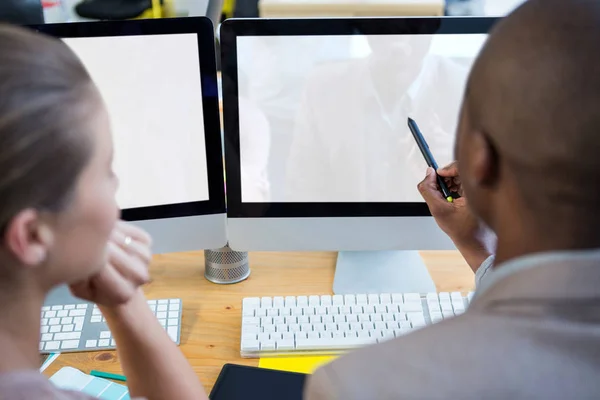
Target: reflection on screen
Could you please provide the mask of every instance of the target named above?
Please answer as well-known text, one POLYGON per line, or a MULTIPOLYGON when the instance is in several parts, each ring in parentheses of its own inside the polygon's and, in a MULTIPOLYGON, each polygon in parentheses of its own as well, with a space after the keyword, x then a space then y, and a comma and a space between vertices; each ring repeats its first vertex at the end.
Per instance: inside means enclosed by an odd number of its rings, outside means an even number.
POLYGON ((487 36, 483 34, 448 35, 288 36, 250 36, 238 38, 238 63, 242 193, 242 202, 423 202, 415 186, 423 177, 427 166, 407 126, 408 116, 416 120, 439 166, 452 161, 458 115, 468 73, 487 36), (259 117, 263 124, 251 123, 259 117))
POLYGON ((120 180, 120 187, 116 197, 122 209, 209 200, 198 46, 196 34, 181 35, 161 35, 64 39, 81 58, 99 89, 107 106, 111 120, 115 150, 114 169, 120 180))

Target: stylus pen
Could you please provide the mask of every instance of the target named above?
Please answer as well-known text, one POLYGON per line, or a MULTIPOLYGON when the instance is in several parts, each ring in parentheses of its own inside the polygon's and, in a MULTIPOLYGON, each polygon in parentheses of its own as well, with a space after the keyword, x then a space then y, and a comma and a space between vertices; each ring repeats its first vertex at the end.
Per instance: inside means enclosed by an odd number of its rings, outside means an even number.
POLYGON ((121 375, 105 372, 94 370, 93 369, 90 373, 91 376, 93 376, 101 378, 105 378, 120 381, 127 381, 126 377, 121 375))
POLYGON ((447 200, 449 202, 453 202, 453 197, 444 180, 444 179, 437 174, 438 166, 430 151, 429 147, 422 134, 417 124, 414 120, 409 117, 408 120, 408 126, 428 166, 434 169, 437 177, 437 181, 443 195, 447 200))

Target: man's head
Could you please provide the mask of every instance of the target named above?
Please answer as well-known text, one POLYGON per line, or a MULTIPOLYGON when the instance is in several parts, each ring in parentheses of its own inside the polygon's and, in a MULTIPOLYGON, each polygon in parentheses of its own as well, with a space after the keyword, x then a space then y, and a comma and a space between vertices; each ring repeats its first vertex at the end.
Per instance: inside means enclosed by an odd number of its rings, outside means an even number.
POLYGON ((571 235, 573 241, 583 247, 600 244, 596 233, 600 203, 600 54, 598 40, 600 36, 600 3, 596 0, 529 0, 495 27, 474 66, 468 82, 458 130, 456 154, 459 161, 461 180, 473 211, 498 234, 500 242, 502 235, 521 228, 550 237, 554 235, 571 235), (589 233, 587 243, 581 238, 589 233))

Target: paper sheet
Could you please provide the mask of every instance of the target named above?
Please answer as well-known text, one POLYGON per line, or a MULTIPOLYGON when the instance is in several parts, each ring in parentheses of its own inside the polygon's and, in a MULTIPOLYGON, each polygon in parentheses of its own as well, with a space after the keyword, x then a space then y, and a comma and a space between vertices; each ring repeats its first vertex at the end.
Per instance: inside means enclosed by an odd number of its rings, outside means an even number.
POLYGON ((82 392, 90 396, 104 400, 130 400, 127 387, 123 385, 117 384, 108 380, 88 375, 76 369, 69 367, 63 367, 49 379, 58 388, 68 390, 72 390, 82 392))
POLYGON ((303 356, 299 357, 284 357, 262 358, 259 361, 259 367, 283 371, 304 373, 309 374, 313 373, 317 368, 333 360, 335 356, 303 356))

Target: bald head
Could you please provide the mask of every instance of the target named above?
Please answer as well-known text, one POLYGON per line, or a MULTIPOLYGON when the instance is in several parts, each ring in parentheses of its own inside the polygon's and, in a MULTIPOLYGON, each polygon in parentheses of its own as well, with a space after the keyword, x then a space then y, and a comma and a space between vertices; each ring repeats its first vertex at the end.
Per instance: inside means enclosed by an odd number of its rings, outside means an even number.
POLYGON ((584 191, 600 200, 600 2, 596 0, 530 0, 496 26, 474 67, 468 84, 466 106, 471 128, 480 130, 488 136, 500 158, 520 179, 523 190, 547 191, 545 196, 574 196, 584 191), (595 181, 594 188, 589 187, 595 181))
POLYGON ((467 87, 464 110, 464 137, 475 131, 482 133, 489 142, 492 152, 503 172, 515 178, 523 194, 530 201, 558 199, 575 201, 600 200, 600 45, 600 2, 596 0, 529 0, 495 27, 473 68, 467 87))
POLYGON ((596 216, 600 201, 600 0, 529 0, 495 27, 473 67, 467 86, 457 141, 457 152, 466 193, 473 210, 496 230, 500 239, 499 226, 504 224, 509 237, 520 227, 537 226, 537 232, 546 232, 550 223, 574 236, 576 228, 567 225, 590 225, 585 232, 599 231, 595 225, 600 218, 596 216))

